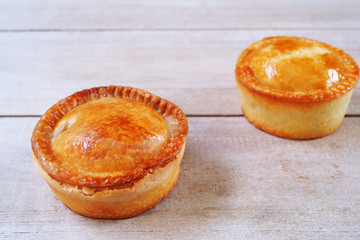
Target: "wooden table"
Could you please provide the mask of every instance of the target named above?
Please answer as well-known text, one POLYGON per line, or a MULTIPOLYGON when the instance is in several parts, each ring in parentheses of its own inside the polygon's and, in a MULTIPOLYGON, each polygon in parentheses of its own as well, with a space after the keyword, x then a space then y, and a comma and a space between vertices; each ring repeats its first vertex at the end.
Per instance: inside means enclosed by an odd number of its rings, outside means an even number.
POLYGON ((360 239, 360 88, 356 88, 344 122, 336 132, 327 137, 308 141, 296 141, 277 138, 255 128, 242 115, 234 77, 235 62, 241 51, 251 43, 268 36, 281 35, 304 36, 323 41, 343 49, 360 63, 360 1, 356 0, 250 1, 189 1, 117 1, 41 0, 27 1, 1 0, 0 5, 0 200, 0 239, 262 239, 360 239), (95 220, 79 216, 66 208, 54 195, 32 166, 30 140, 33 129, 41 114, 60 99, 82 89, 109 84, 131 86, 148 90, 177 104, 188 116, 190 131, 178 183, 169 196, 152 209, 139 216, 125 220, 95 220))

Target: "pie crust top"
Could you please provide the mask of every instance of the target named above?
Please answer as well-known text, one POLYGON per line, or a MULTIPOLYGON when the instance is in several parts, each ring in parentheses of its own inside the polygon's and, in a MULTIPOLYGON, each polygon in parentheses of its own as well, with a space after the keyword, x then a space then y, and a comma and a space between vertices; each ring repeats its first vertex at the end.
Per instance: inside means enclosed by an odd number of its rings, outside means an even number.
POLYGON ((184 144, 188 128, 185 114, 176 106, 170 102, 143 90, 127 87, 108 86, 89 89, 78 92, 62 100, 49 109, 42 117, 34 129, 32 140, 33 151, 42 168, 52 177, 61 182, 79 186, 94 187, 112 187, 132 183, 142 178, 148 172, 152 172, 156 168, 165 165, 175 159, 176 154, 180 151, 184 144))
POLYGON ((324 43, 305 38, 280 36, 266 38, 251 45, 241 54, 237 62, 235 72, 238 81, 249 89, 264 95, 286 98, 304 100, 330 100, 349 91, 355 87, 359 78, 359 67, 353 59, 343 51, 324 43))

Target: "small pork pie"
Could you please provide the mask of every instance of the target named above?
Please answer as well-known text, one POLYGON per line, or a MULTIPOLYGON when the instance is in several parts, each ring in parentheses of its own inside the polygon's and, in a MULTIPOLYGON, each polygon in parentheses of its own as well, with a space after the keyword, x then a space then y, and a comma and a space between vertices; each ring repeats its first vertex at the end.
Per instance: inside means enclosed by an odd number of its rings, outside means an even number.
POLYGON ((243 112, 247 119, 258 128, 277 136, 292 139, 307 139, 323 137, 335 131, 340 125, 344 117, 354 89, 359 79, 359 68, 354 59, 341 50, 321 42, 305 38, 281 36, 266 38, 251 45, 245 49, 238 59, 236 66, 235 75, 243 112))
POLYGON ((78 214, 94 218, 128 218, 139 214, 153 207, 171 191, 176 183, 185 146, 185 142, 188 129, 186 116, 179 108, 172 103, 143 90, 128 87, 111 86, 88 89, 78 92, 60 101, 48 110, 41 118, 35 128, 31 139, 33 154, 33 163, 40 174, 49 185, 54 193, 65 205, 78 214))

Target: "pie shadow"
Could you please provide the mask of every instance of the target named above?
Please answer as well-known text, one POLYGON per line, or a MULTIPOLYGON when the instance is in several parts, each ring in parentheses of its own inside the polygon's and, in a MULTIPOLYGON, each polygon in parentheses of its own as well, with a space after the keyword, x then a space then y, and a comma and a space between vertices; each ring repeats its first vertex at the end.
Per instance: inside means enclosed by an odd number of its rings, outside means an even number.
POLYGON ((230 175, 234 173, 234 169, 230 166, 223 163, 231 156, 227 155, 226 143, 222 146, 214 147, 214 141, 210 141, 205 137, 190 135, 187 139, 185 152, 183 158, 177 183, 171 193, 153 209, 144 214, 169 214, 169 212, 174 212, 170 215, 179 215, 180 218, 186 218, 189 214, 193 217, 209 217, 223 207, 223 203, 233 196, 233 179, 230 175), (224 150, 219 152, 219 148, 224 150))

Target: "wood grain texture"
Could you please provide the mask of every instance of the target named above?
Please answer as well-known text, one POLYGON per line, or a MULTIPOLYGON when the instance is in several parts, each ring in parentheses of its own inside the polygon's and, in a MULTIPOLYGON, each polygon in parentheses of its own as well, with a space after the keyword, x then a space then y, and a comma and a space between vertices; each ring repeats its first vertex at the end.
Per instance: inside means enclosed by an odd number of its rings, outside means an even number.
POLYGON ((95 1, 63 0, 46 1, 42 0, 1 0, 0 5, 0 189, 0 239, 360 239, 360 146, 360 88, 356 88, 344 122, 336 132, 324 138, 308 141, 294 141, 274 137, 255 128, 241 115, 240 102, 236 89, 234 73, 235 62, 242 50, 252 43, 265 37, 278 35, 303 36, 326 42, 343 49, 360 64, 360 19, 359 15, 360 1, 356 0, 293 0, 268 1, 264 0, 213 0, 155 1, 135 0, 113 0, 95 1), (67 209, 54 195, 32 166, 30 142, 32 131, 39 118, 15 117, 13 116, 39 115, 59 100, 79 90, 108 84, 132 86, 148 90, 177 104, 189 117, 189 135, 178 182, 171 194, 154 208, 134 218, 111 221, 84 218, 67 209))
POLYGON ((137 217, 126 220, 104 221, 82 217, 70 211, 57 199, 37 173, 32 164, 30 153, 30 137, 38 118, 0 118, 0 170, 0 239, 62 239, 66 238, 89 239, 147 239, 151 238, 172 239, 217 239, 221 238, 282 239, 360 239, 360 185, 358 184, 360 176, 360 148, 357 140, 360 135, 360 118, 346 118, 341 127, 333 134, 324 138, 308 141, 295 141, 278 138, 265 133, 255 128, 242 117, 214 118, 207 118, 189 118, 189 135, 178 183, 171 194, 154 208, 137 217))
POLYGON ((358 13, 360 2, 356 0, 320 0, 316 1, 310 0, 297 1, 280 0, 276 1, 256 0, 237 1, 233 0, 215 1, 191 0, 177 1, 173 0, 169 1, 164 0, 146 1, 142 0, 130 1, 119 1, 113 0, 95 1, 65 0, 48 1, 38 0, 29 1, 13 0, 2 0, 0 4, 0 30, 73 30, 80 29, 84 30, 139 29, 257 29, 276 29, 283 28, 302 29, 306 28, 317 29, 349 29, 360 28, 360 20, 358 13))
MULTIPOLYGON (((323 41, 343 49, 360 63, 360 46, 358 42, 360 35, 360 30, 328 30, 324 31, 310 30, 258 30, 254 31, 131 31, 109 32, 15 32, 0 33, 0 51, 2 57, 0 67, 0 87, 2 91, 0 98, 0 115, 39 115, 59 100, 77 91, 87 88, 112 84, 130 86, 145 89, 171 101, 178 105, 188 114, 210 115, 215 114, 241 114, 240 103, 235 84, 234 70, 236 61, 241 52, 251 43, 272 35, 279 35, 304 36, 323 41)), ((357 86, 347 114, 360 114, 360 90, 357 86)))

